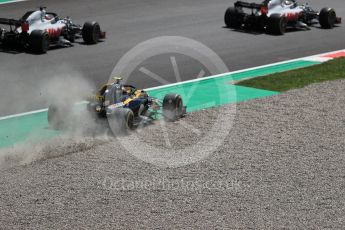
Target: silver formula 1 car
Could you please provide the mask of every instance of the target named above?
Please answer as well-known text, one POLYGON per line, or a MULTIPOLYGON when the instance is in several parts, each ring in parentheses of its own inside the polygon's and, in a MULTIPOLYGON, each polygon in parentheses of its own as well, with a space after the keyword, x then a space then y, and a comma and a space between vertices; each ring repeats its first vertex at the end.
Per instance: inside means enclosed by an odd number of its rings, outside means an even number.
POLYGON ((46 12, 46 7, 42 7, 38 10, 34 11, 29 11, 22 16, 19 20, 3 18, 0 18, 0 24, 9 25, 9 29, 0 28, 0 42, 4 46, 8 46, 19 45, 30 50, 35 53, 46 53, 51 46, 72 46, 76 39, 82 38, 86 44, 96 44, 100 39, 104 39, 106 34, 101 30, 100 25, 96 22, 87 22, 82 26, 73 23, 71 19, 68 17, 61 19, 56 13, 50 12, 46 12))
POLYGON ((273 34, 280 35, 284 34, 287 28, 304 29, 309 29, 311 25, 319 24, 323 28, 328 29, 333 28, 335 24, 341 24, 341 18, 336 16, 335 10, 331 8, 324 8, 319 11, 312 9, 308 4, 302 5, 295 0, 264 0, 261 4, 255 3, 249 3, 241 1, 235 2, 234 7, 229 7, 225 14, 224 20, 227 27, 237 29, 248 29, 261 30, 273 34))

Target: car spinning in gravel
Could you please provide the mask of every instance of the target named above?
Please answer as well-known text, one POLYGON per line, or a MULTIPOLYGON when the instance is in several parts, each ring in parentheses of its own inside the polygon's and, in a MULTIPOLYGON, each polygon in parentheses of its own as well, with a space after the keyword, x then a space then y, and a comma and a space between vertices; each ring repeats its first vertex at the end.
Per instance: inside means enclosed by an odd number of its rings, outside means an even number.
MULTIPOLYGON (((122 84, 121 78, 116 78, 113 83, 103 85, 95 94, 88 98, 87 107, 87 112, 96 120, 107 120, 110 127, 114 134, 126 132, 134 129, 139 126, 149 124, 161 116, 167 121, 175 121, 182 117, 186 114, 186 106, 183 105, 183 101, 180 95, 172 93, 165 95, 164 99, 162 100, 149 96, 147 92, 130 85, 122 84)), ((51 105, 48 110, 48 122, 50 126, 56 129, 64 128, 66 124, 66 116, 71 108, 62 106, 51 105)))
POLYGON ((242 29, 265 30, 269 33, 279 35, 283 35, 287 28, 304 29, 309 29, 311 25, 319 24, 323 28, 328 29, 333 28, 335 24, 341 23, 341 18, 336 16, 335 10, 331 8, 323 8, 319 11, 312 9, 308 4, 302 5, 295 0, 264 0, 261 4, 255 3, 249 3, 241 1, 234 2, 234 7, 229 7, 226 11, 224 19, 227 27, 235 29, 242 29))
POLYGON ((42 7, 38 10, 34 11, 29 11, 22 16, 19 20, 3 18, 0 18, 0 24, 8 25, 10 29, 0 28, 0 42, 4 46, 19 45, 36 53, 46 53, 50 46, 61 46, 63 47, 72 46, 76 39, 82 38, 86 44, 96 44, 101 39, 105 39, 106 33, 102 31, 98 22, 87 22, 82 26, 73 23, 71 19, 67 17, 60 19, 56 13, 50 12, 46 12, 46 7, 42 7))

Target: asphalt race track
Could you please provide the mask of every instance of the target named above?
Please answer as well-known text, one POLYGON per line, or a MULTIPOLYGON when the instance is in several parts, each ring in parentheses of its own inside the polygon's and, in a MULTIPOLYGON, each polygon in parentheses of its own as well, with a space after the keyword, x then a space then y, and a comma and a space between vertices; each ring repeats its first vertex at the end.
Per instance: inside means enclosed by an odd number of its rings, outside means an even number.
MULTIPOLYGON (((1 49, 0 54, 0 116, 48 107, 49 101, 41 90, 40 83, 53 77, 57 73, 61 75, 81 76, 91 82, 94 87, 109 79, 110 74, 118 60, 127 52, 136 45, 146 40, 160 36, 181 36, 193 39, 204 44, 216 52, 223 60, 230 70, 236 70, 290 59, 344 48, 345 42, 345 27, 341 26, 331 30, 323 30, 316 27, 309 31, 293 31, 281 36, 276 36, 239 32, 224 28, 223 18, 225 9, 235 1, 220 0, 215 1, 201 0, 197 1, 189 0, 132 0, 122 1, 107 0, 93 1, 87 0, 63 1, 37 1, 36 0, 3 5, 0 6, 0 17, 20 18, 27 11, 43 5, 63 16, 71 16, 75 23, 83 23, 88 20, 94 20, 99 21, 103 29, 107 31, 108 37, 105 42, 92 46, 77 44, 72 48, 66 48, 50 50, 47 55, 35 55, 27 53, 1 49)), ((171 65, 168 58, 158 58, 150 62, 151 70, 170 82, 176 81, 171 65)), ((200 68, 190 60, 184 60, 182 56, 177 62, 181 71, 181 80, 196 78, 200 68)), ((339 16, 345 16, 345 9, 343 0, 335 0, 326 3, 321 0, 313 0, 308 3, 317 9, 326 5, 335 8, 339 16)), ((162 84, 142 74, 129 80, 139 87, 148 87, 162 84)), ((70 91, 66 90, 65 95, 70 91)))

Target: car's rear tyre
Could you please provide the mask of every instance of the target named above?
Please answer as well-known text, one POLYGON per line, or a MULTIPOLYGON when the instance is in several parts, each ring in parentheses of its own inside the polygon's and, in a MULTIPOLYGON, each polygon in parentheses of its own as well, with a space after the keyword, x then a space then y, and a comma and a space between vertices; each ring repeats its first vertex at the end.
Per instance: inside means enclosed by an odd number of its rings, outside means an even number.
POLYGON ((83 39, 86 44, 94 44, 98 43, 99 39, 100 39, 101 33, 100 25, 96 22, 86 22, 83 27, 82 30, 82 35, 83 39))
POLYGON ((281 14, 272 14, 268 19, 267 28, 267 32, 271 34, 278 35, 282 35, 285 33, 287 25, 287 21, 285 17, 280 15, 281 14))
POLYGON ((319 15, 319 22, 322 28, 326 29, 330 29, 334 27, 334 23, 335 24, 337 19, 336 18, 336 14, 334 9, 330 8, 322 8, 319 15))
POLYGON ((64 107, 56 105, 50 105, 48 109, 48 123, 50 127, 54 129, 59 130, 66 128, 67 122, 66 122, 68 111, 68 109, 64 107))
POLYGON ((114 110, 113 109, 112 113, 107 115, 109 125, 111 130, 114 135, 128 133, 129 131, 134 129, 134 115, 132 110, 127 108, 118 108, 114 110))
POLYGON ((166 121, 175 121, 180 118, 183 114, 183 101, 181 96, 177 94, 168 94, 165 97, 164 96, 162 108, 163 106, 163 116, 166 121))
POLYGON ((28 43, 29 43, 29 47, 33 53, 42 54, 47 52, 49 48, 50 42, 49 36, 47 32, 42 30, 35 30, 30 33, 28 43))
POLYGON ((237 29, 241 27, 243 23, 243 12, 242 12, 238 9, 234 7, 229 7, 226 11, 225 13, 224 20, 225 23, 228 28, 232 28, 237 29))

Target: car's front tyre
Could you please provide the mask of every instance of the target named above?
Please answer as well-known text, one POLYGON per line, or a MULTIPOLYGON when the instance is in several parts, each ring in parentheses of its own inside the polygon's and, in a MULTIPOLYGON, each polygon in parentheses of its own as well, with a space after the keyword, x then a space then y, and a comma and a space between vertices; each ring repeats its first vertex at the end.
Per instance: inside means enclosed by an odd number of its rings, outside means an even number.
POLYGON ((92 21, 94 22, 86 22, 83 27, 82 30, 82 35, 83 39, 86 44, 97 44, 101 36, 101 31, 100 26, 98 22, 92 21))
POLYGON ((180 95, 176 94, 168 94, 164 97, 163 102, 162 108, 163 110, 163 116, 166 121, 175 121, 180 118, 183 114, 184 110, 182 97, 180 95))
POLYGON ((320 11, 319 16, 319 22, 322 28, 326 29, 330 29, 334 27, 334 23, 335 24, 337 19, 336 14, 334 9, 330 8, 324 8, 320 11))

